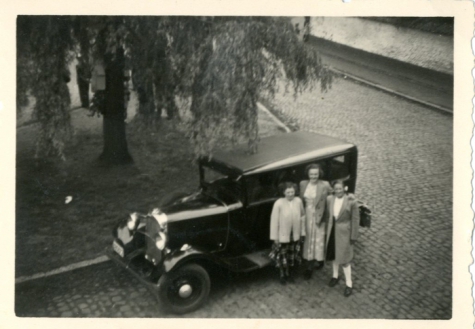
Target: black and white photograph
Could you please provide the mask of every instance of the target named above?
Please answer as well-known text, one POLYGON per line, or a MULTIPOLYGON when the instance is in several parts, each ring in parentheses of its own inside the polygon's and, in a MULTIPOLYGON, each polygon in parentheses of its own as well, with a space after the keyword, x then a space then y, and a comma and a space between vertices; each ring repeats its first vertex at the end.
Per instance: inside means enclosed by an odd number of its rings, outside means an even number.
MULTIPOLYGON (((0 116, 9 112, 10 133, 3 138, 9 152, 6 192, 11 243, 5 245, 11 277, 2 287, 12 293, 7 314, 13 328, 28 328, 49 318, 67 326, 88 318, 98 326, 120 327, 121 321, 135 319, 173 328, 171 319, 220 319, 283 320, 275 325, 290 326, 344 325, 343 320, 373 320, 371 326, 458 328, 473 326, 472 278, 470 273, 473 214, 471 210, 471 152, 473 82, 470 71, 473 60, 469 42, 473 32, 473 5, 468 1, 416 1, 423 9, 398 7, 369 11, 371 1, 330 2, 278 3, 278 9, 232 10, 217 0, 215 9, 189 11, 186 1, 164 10, 150 2, 137 10, 115 9, 113 3, 95 11, 70 8, 33 10, 23 9, 9 13, 9 60, 11 101, 1 106, 0 116)), ((273 6, 268 1, 256 6, 273 6)))

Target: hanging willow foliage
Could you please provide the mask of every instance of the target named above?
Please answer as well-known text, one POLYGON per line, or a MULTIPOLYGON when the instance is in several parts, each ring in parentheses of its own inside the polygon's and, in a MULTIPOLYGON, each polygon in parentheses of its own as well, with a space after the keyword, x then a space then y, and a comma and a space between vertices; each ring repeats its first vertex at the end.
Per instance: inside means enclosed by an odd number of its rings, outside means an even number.
POLYGON ((65 139, 70 132, 69 95, 65 81, 66 69, 72 58, 71 50, 77 44, 90 46, 91 63, 113 53, 120 47, 125 50, 126 58, 139 99, 138 118, 148 125, 159 120, 163 108, 171 118, 176 114, 175 97, 191 100, 190 111, 193 117, 187 128, 196 156, 212 154, 214 147, 223 141, 237 142, 246 140, 250 152, 256 152, 259 139, 257 120, 257 103, 260 97, 273 97, 281 81, 286 81, 285 88, 293 90, 294 96, 319 84, 323 92, 331 85, 331 74, 324 67, 318 54, 313 47, 306 46, 297 36, 289 18, 275 17, 244 17, 146 16, 136 17, 130 16, 38 17, 24 16, 18 20, 18 53, 25 54, 18 57, 18 103, 24 102, 23 96, 28 89, 37 100, 35 115, 41 125, 41 135, 38 141, 38 154, 53 154, 62 156, 65 139))
MULTIPOLYGON (((19 75, 19 94, 24 95, 27 88, 31 90, 31 94, 36 100, 33 115, 40 125, 40 134, 37 140, 36 157, 57 156, 64 158, 64 143, 71 135, 70 114, 70 96, 67 84, 70 79, 70 73, 68 67, 74 56, 72 52, 74 44, 69 19, 51 16, 20 16, 17 21, 18 25, 18 52, 22 54, 17 63, 19 75), (24 72, 29 73, 28 82, 20 81, 25 79, 24 72)), ((23 97, 18 95, 17 100, 23 97)))
POLYGON ((173 41, 171 45, 172 58, 179 73, 178 94, 191 95, 192 99, 191 110, 194 118, 189 130, 197 155, 210 155, 215 145, 225 139, 235 142, 239 140, 247 141, 250 153, 256 152, 259 139, 257 120, 257 103, 260 97, 265 96, 273 97, 282 78, 287 82, 286 87, 293 87, 295 97, 304 90, 313 87, 319 83, 322 91, 326 91, 331 84, 331 73, 323 67, 320 57, 313 47, 308 47, 299 40, 288 18, 262 17, 182 17, 171 19, 170 26, 170 34, 173 41))
POLYGON ((174 81, 170 66, 167 50, 167 41, 166 30, 164 24, 166 19, 162 17, 133 17, 124 20, 124 24, 126 33, 123 37, 125 41, 126 48, 131 59, 130 64, 132 71, 132 79, 134 87, 137 92, 139 100, 139 105, 137 111, 137 120, 146 126, 158 127, 155 125, 161 118, 161 109, 165 108, 170 117, 174 116, 176 109, 174 98, 174 81))

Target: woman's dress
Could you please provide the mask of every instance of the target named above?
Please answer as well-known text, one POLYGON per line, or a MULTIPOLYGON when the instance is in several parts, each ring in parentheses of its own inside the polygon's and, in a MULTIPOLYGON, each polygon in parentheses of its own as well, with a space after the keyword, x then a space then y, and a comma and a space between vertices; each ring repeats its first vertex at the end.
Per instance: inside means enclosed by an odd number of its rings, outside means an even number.
POLYGON ((326 230, 325 222, 320 222, 320 224, 317 224, 315 218, 315 200, 317 192, 317 185, 309 183, 304 193, 306 218, 307 223, 306 227, 311 230, 306 232, 306 237, 303 249, 303 258, 307 260, 312 260, 323 261, 324 259, 325 229, 326 230))

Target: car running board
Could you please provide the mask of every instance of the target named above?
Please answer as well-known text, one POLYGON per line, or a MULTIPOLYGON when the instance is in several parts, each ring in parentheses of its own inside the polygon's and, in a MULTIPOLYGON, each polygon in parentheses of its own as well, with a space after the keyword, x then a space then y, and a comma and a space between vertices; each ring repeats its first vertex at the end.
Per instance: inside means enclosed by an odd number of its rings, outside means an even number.
POLYGON ((269 257, 269 253, 271 252, 270 248, 269 250, 266 250, 260 251, 245 255, 244 257, 249 260, 255 264, 260 268, 270 265, 272 261, 269 257))
POLYGON ((229 269, 236 272, 247 272, 268 266, 273 262, 268 256, 271 250, 269 249, 267 250, 263 250, 238 257, 226 260, 225 262, 229 269))

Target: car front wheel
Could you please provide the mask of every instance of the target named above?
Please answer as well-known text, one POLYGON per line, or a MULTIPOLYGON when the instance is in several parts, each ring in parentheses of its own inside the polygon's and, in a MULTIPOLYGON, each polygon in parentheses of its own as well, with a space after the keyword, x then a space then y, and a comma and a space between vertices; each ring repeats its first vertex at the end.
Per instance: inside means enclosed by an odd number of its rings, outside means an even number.
POLYGON ((165 274, 158 280, 158 296, 163 306, 172 312, 178 314, 184 314, 195 310, 199 308, 206 302, 210 289, 210 279, 206 270, 198 264, 189 264, 165 274))

